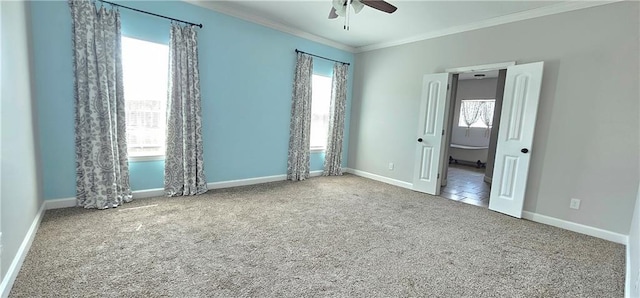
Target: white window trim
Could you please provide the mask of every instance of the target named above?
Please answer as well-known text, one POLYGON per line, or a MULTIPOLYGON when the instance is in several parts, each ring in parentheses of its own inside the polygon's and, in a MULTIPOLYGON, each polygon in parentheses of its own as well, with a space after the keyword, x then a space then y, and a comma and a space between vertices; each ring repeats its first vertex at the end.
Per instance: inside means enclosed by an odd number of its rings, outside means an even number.
MULTIPOLYGON (((324 146, 310 146, 310 153, 321 153, 326 151, 326 142, 324 146)), ((330 79, 331 81, 332 77, 331 75, 327 75, 313 72, 312 77, 315 76, 324 77, 322 78, 330 79)), ((331 100, 331 98, 329 98, 329 103, 331 100)), ((312 80, 312 85, 313 83, 313 78, 312 80)))
POLYGON ((128 159, 129 162, 141 162, 152 161, 165 160, 165 156, 164 154, 162 155, 154 155, 134 156, 129 156, 128 159))
POLYGON ((315 153, 320 152, 324 152, 326 151, 326 147, 311 147, 310 150, 310 152, 315 153))
MULTIPOLYGON (((156 152, 152 152, 148 154, 142 155, 128 156, 128 162, 142 162, 166 160, 164 151, 163 153, 156 152)), ((159 45, 166 46, 168 51, 170 51, 170 45, 164 43, 152 41, 147 40, 132 36, 122 35, 123 38, 150 43, 159 45)), ((166 139, 166 125, 165 127, 165 141, 166 139)), ((167 79, 167 83, 169 83, 168 81, 167 79)), ((165 103, 166 105, 166 100, 165 103)), ((166 146, 165 149, 166 151, 166 146)))
MULTIPOLYGON (((472 126, 460 125, 459 121, 462 116, 462 106, 458 109, 458 121, 457 126, 458 128, 473 129, 482 129, 484 130, 488 128, 485 126, 472 126)), ((466 99, 462 99, 461 101, 461 105, 462 105, 462 101, 468 100, 483 101, 491 101, 496 102, 496 98, 468 98, 466 99)), ((494 107, 494 114, 495 112, 495 105, 494 107)), ((478 121, 482 121, 479 118, 478 121)))

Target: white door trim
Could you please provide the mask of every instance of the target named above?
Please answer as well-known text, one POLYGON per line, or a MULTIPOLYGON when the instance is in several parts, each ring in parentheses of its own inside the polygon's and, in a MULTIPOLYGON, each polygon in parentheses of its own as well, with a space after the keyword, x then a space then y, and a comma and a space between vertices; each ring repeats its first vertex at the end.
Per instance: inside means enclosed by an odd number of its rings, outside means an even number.
POLYGON ((504 62, 488 64, 471 66, 457 67, 445 69, 445 72, 454 74, 457 73, 473 72, 478 71, 483 71, 498 70, 505 69, 510 66, 516 65, 516 61, 510 61, 508 62, 504 62))

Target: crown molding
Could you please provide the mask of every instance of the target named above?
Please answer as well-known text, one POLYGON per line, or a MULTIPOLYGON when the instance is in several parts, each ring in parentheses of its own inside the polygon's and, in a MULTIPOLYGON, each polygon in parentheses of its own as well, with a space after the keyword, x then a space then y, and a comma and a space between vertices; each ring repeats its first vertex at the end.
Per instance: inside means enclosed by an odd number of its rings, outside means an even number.
POLYGON ((331 40, 285 25, 281 23, 244 12, 221 5, 215 1, 191 0, 182 0, 185 2, 237 18, 264 26, 273 29, 296 36, 312 41, 327 45, 335 48, 353 53, 357 52, 356 48, 331 40))
POLYGON ((394 41, 380 43, 356 48, 356 53, 365 52, 390 47, 421 41, 454 34, 495 26, 524 20, 557 14, 581 9, 604 5, 623 1, 625 0, 593 1, 573 0, 554 5, 542 7, 534 9, 493 18, 459 26, 452 27, 441 30, 438 30, 394 41))

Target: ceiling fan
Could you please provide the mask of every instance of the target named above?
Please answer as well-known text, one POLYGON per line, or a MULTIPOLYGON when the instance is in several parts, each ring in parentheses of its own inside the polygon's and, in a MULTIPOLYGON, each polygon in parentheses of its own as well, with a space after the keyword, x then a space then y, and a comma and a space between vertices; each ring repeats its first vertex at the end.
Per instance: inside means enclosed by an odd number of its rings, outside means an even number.
POLYGON ((345 20, 344 29, 349 31, 349 6, 350 4, 356 14, 358 13, 366 6, 388 13, 392 13, 396 11, 397 7, 383 0, 332 0, 332 4, 333 6, 330 11, 328 18, 333 20, 339 16, 344 16, 345 20))

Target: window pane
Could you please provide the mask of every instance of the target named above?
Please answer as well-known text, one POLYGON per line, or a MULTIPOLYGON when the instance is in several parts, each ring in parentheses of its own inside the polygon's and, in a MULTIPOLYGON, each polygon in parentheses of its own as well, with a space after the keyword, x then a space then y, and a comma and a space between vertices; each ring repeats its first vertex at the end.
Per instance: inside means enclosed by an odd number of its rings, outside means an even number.
POLYGON ((470 100, 462 100, 459 113, 459 120, 458 127, 468 127, 466 120, 467 116, 470 121, 475 118, 475 122, 471 123, 470 127, 478 127, 485 128, 488 126, 485 122, 485 114, 491 118, 493 117, 493 115, 495 104, 495 99, 474 99, 470 100), (468 108, 466 112, 466 117, 465 116, 465 108, 468 108), (475 112, 477 107, 477 117, 475 112))
POLYGON ((329 113, 330 107, 332 78, 318 75, 312 75, 312 96, 311 119, 310 145, 311 149, 325 149, 328 135, 329 123, 329 113))
POLYGON ((127 135, 128 148, 129 156, 151 156, 164 155, 165 140, 166 108, 168 81, 168 56, 169 50, 167 45, 153 43, 135 39, 122 37, 122 54, 127 135))

